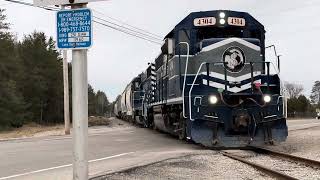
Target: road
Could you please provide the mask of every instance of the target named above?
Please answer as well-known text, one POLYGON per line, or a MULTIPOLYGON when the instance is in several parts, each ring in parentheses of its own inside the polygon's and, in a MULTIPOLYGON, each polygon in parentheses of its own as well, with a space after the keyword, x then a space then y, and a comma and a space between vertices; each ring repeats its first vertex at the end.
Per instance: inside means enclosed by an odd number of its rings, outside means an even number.
MULTIPOLYGON (((101 127, 99 128, 89 128, 89 176, 99 175, 108 172, 112 172, 138 165, 142 165, 182 155, 186 153, 195 152, 202 148, 198 146, 180 141, 168 135, 153 131, 148 129, 132 127, 114 128, 101 127)), ((39 179, 72 179, 72 140, 70 136, 55 136, 53 137, 31 138, 28 139, 14 140, 0 142, 0 180, 11 179, 30 179, 34 180, 39 179)), ((288 120, 289 130, 295 130, 308 128, 314 126, 320 126, 320 120, 288 120)))

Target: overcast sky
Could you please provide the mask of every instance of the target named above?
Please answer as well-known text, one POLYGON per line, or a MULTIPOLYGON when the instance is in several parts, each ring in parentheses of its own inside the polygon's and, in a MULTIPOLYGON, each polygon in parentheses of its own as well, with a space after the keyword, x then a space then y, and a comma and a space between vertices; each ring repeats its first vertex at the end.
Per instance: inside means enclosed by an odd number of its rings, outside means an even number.
MULTIPOLYGON (((107 19, 109 16, 157 34, 163 37, 181 20, 190 13, 196 11, 202 11, 222 9, 248 12, 252 15, 264 25, 267 31, 266 38, 266 45, 275 44, 281 57, 282 63, 281 75, 284 80, 302 84, 305 88, 305 94, 309 95, 312 85, 315 80, 320 80, 320 69, 319 42, 320 38, 319 34, 320 30, 320 0, 270 0, 266 1, 256 0, 225 0, 221 1, 211 0, 163 0, 159 1, 147 0, 109 0, 89 4, 89 7, 95 10, 93 15, 107 19)), ((105 91, 110 100, 114 100, 117 95, 122 92, 127 83, 135 76, 146 68, 148 62, 153 61, 160 51, 160 46, 122 33, 105 27, 100 25, 94 24, 94 42, 93 46, 88 53, 88 66, 89 82, 96 90, 99 89, 105 91)), ((12 24, 11 28, 13 32, 16 32, 19 39, 35 30, 39 31, 43 31, 48 35, 55 37, 55 13, 41 9, 20 5, 13 4, 0 0, 0 7, 7 9, 8 21, 12 24)), ((268 56, 273 61, 272 51, 268 49, 268 56)), ((26 2, 32 2, 32 0, 22 0, 26 2)))

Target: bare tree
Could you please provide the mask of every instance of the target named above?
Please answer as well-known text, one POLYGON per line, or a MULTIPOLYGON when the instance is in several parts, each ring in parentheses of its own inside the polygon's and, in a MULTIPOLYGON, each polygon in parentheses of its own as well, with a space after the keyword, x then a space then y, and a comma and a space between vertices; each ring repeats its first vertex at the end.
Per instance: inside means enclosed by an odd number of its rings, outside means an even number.
POLYGON ((285 82, 284 85, 289 99, 294 98, 298 98, 300 96, 304 89, 302 85, 300 84, 293 83, 287 82, 285 82))

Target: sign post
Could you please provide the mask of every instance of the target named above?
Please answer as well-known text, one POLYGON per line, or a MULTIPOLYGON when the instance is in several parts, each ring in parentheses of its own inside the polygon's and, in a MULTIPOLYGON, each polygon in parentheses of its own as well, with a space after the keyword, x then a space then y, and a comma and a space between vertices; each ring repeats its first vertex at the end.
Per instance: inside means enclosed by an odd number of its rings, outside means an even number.
POLYGON ((73 139, 73 180, 88 180, 88 89, 87 66, 87 49, 91 47, 92 43, 92 13, 90 9, 85 8, 87 4, 72 4, 70 10, 64 10, 57 12, 57 45, 59 49, 72 49, 72 105, 73 131, 72 135, 73 139))
POLYGON ((72 88, 73 124, 73 180, 88 180, 88 90, 87 67, 87 50, 73 50, 72 53, 72 88))
MULTIPOLYGON (((105 0, 33 0, 33 4, 36 6, 43 6, 43 7, 56 5, 71 6, 71 10, 64 10, 58 11, 56 15, 57 33, 57 48, 63 50, 72 49, 72 107, 73 129, 72 135, 73 143, 73 180, 88 180, 88 89, 87 66, 87 50, 92 46, 92 13, 90 9, 86 8, 87 3, 98 1, 107 1, 105 0)), ((63 57, 66 58, 65 52, 63 57)))

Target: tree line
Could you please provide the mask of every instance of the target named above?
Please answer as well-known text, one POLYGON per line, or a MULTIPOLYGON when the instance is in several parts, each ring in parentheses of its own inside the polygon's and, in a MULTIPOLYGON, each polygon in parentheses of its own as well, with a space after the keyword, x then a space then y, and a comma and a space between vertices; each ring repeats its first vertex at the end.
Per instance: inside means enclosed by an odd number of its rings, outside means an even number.
POLYGON ((317 112, 319 112, 320 108, 320 81, 315 81, 313 86, 312 89, 310 97, 308 98, 303 94, 303 90, 304 90, 303 86, 299 84, 287 82, 284 84, 288 99, 287 101, 288 109, 288 116, 291 117, 315 117, 317 112))
MULTIPOLYGON (((48 37, 42 32, 34 32, 28 35, 25 35, 21 41, 18 41, 16 36, 10 30, 10 25, 6 20, 5 10, 0 9, 0 129, 14 127, 19 127, 28 122, 35 122, 40 124, 63 123, 63 83, 62 60, 59 53, 55 48, 55 43, 52 37, 48 37)), ((88 85, 89 107, 89 115, 102 115, 110 110, 110 104, 104 92, 100 91, 95 92, 92 86, 88 85)), ((69 83, 70 103, 71 101, 71 66, 69 63, 69 83)))

